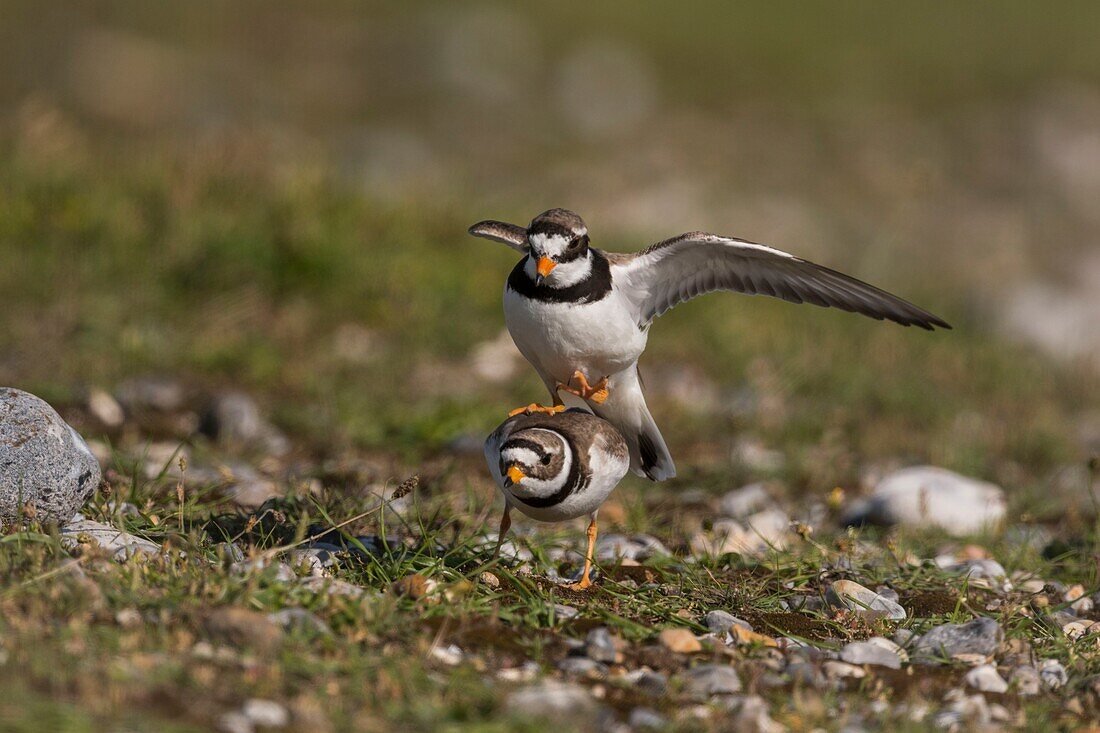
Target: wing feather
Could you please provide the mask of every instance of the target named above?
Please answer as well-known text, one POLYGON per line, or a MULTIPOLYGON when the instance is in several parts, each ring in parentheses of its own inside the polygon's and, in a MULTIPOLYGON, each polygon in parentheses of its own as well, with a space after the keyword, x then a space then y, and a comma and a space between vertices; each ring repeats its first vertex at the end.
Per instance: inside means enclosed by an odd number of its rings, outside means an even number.
POLYGON ((529 249, 527 238, 527 230, 520 226, 493 220, 486 220, 471 226, 468 230, 469 235, 488 239, 503 243, 517 251, 526 254, 529 249))
POLYGON ((867 283, 765 245, 701 232, 691 232, 659 243, 633 256, 622 256, 612 259, 613 277, 621 284, 620 289, 632 302, 639 325, 645 325, 678 304, 702 294, 719 290, 768 295, 794 303, 805 303, 859 313, 878 320, 888 319, 904 326, 914 325, 924 329, 951 328, 945 321, 913 304, 867 283))

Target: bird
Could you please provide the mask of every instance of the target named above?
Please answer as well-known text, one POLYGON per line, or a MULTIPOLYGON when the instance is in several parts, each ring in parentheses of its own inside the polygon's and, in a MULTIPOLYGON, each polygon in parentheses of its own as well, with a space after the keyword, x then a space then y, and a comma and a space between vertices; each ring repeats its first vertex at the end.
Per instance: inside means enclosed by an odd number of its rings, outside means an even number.
POLYGON ((551 393, 552 405, 533 403, 519 410, 555 414, 565 409, 561 393, 576 395, 596 414, 615 425, 627 440, 633 472, 658 482, 676 476, 674 461, 645 401, 638 365, 653 321, 678 304, 714 290, 767 295, 788 301, 836 308, 927 330, 952 328, 946 321, 896 296, 854 278, 767 245, 700 231, 680 234, 633 253, 608 252, 591 246, 588 229, 579 214, 557 207, 536 216, 527 227, 493 220, 482 221, 469 227, 468 234, 505 244, 523 255, 507 278, 503 299, 506 326, 519 351, 530 362, 551 393))
POLYGON ((484 451, 489 470, 504 496, 505 504, 493 557, 497 556, 511 524, 510 511, 514 507, 532 519, 545 522, 561 522, 587 515, 589 519, 584 567, 580 580, 571 587, 580 591, 591 586, 591 571, 598 530, 597 515, 600 507, 629 470, 629 451, 623 435, 610 423, 581 408, 573 408, 555 415, 542 412, 521 413, 511 416, 495 429, 485 442, 484 451))

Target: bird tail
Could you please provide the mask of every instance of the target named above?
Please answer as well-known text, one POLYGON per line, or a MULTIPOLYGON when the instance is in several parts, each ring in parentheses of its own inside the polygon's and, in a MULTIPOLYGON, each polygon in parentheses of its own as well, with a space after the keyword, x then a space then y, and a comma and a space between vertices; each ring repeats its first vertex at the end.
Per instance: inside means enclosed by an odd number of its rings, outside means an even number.
POLYGON ((636 474, 654 481, 662 481, 676 476, 675 465, 664 439, 647 407, 637 372, 634 368, 610 384, 608 400, 600 405, 590 405, 594 412, 618 428, 626 440, 630 452, 631 470, 636 474))

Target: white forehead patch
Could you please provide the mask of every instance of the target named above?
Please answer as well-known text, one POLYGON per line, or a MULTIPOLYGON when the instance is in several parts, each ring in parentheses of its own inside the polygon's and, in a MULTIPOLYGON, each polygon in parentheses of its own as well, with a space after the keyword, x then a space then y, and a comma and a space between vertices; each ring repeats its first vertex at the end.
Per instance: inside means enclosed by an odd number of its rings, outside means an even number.
POLYGON ((502 451, 501 456, 505 463, 518 463, 528 466, 533 466, 539 463, 539 455, 529 448, 519 447, 513 447, 502 451))
POLYGON ((562 254, 565 250, 569 243, 568 239, 558 234, 540 234, 529 235, 529 240, 532 248, 536 251, 540 253, 551 257, 562 254))

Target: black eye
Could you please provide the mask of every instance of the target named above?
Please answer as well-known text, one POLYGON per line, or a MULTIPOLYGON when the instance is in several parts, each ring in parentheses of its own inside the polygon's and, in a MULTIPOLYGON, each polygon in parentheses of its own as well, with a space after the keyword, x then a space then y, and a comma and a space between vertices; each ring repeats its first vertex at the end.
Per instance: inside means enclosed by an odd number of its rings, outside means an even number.
POLYGON ((549 455, 545 455, 541 457, 541 463, 544 465, 549 465, 551 461, 551 456, 549 455))

